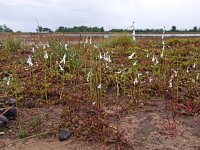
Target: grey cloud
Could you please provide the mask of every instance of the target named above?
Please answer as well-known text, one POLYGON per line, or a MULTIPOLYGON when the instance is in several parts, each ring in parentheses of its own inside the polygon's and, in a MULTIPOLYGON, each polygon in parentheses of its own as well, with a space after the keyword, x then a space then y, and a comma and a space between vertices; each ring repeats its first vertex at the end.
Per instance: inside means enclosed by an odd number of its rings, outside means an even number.
POLYGON ((130 26, 133 19, 136 21, 136 28, 161 28, 165 26, 170 29, 172 25, 177 25, 178 28, 191 28, 195 25, 200 27, 200 21, 198 18, 198 14, 200 14, 200 10, 198 8, 200 1, 198 0, 103 0, 99 1, 89 0, 0 0, 0 24, 6 24, 16 30, 31 31, 35 31, 37 24, 34 18, 37 18, 40 25, 48 27, 55 29, 59 26, 71 26, 78 25, 99 26, 103 26, 108 29, 109 28, 126 28, 130 26))

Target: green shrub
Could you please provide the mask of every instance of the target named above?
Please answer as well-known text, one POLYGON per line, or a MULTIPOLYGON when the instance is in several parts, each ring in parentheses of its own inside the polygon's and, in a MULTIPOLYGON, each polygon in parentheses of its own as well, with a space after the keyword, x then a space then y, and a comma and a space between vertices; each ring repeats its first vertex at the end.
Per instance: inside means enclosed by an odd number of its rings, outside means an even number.
POLYGON ((21 41, 17 39, 15 39, 11 37, 9 37, 6 42, 6 46, 7 50, 12 52, 13 51, 19 51, 21 48, 21 41))

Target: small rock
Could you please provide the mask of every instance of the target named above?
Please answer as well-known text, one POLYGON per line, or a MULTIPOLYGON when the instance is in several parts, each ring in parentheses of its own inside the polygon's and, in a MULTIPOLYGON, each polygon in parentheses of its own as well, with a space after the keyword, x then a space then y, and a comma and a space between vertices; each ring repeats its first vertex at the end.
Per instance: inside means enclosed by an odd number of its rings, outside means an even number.
POLYGON ((25 102, 25 106, 30 109, 30 108, 34 108, 35 106, 35 102, 34 104, 33 100, 27 100, 29 101, 25 102))
POLYGON ((8 125, 8 120, 5 116, 1 115, 0 116, 0 127, 4 127, 8 125))
POLYGON ((9 106, 16 106, 17 101, 15 100, 17 99, 11 98, 6 102, 9 106))
POLYGON ((0 128, 4 127, 4 123, 1 119, 0 122, 0 128))
POLYGON ((142 101, 139 105, 140 108, 144 106, 144 103, 142 101))
POLYGON ((4 117, 5 116, 10 120, 15 120, 17 116, 17 109, 14 107, 12 107, 4 113, 4 117))
POLYGON ((63 141, 69 138, 71 134, 71 132, 67 129, 61 129, 59 132, 59 140, 62 141, 63 141))
POLYGON ((4 112, 6 110, 4 108, 0 108, 0 114, 4 112))

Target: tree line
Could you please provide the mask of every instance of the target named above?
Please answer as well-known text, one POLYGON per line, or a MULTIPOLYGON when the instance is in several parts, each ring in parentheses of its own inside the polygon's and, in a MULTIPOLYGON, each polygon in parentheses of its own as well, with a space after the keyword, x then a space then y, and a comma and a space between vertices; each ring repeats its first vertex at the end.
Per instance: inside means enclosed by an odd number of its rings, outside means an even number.
MULTIPOLYGON (((177 29, 177 28, 176 26, 172 26, 171 29, 165 31, 170 32, 200 32, 200 27, 195 26, 191 29, 177 29)), ((136 32, 145 32, 143 33, 148 32, 163 32, 163 31, 162 27, 161 29, 135 29, 136 32)), ((109 32, 131 32, 134 30, 122 29, 113 29, 109 30, 109 32)))
MULTIPOLYGON (((131 32, 134 30, 128 29, 113 29, 106 31, 105 31, 103 27, 93 27, 81 26, 67 27, 62 26, 58 27, 55 31, 56 32, 131 32)), ((170 32, 200 32, 200 26, 198 29, 197 26, 195 26, 191 29, 184 29, 184 30, 179 29, 178 30, 176 26, 172 26, 171 29, 165 31, 170 32)), ((161 32, 164 30, 162 29, 137 29, 134 31, 138 32, 161 32)), ((47 28, 42 28, 41 26, 37 26, 39 27, 35 30, 38 32, 54 32, 51 29, 47 28)))
MULTIPOLYGON (((130 33, 134 30, 128 29, 112 29, 107 31, 102 27, 95 27, 81 26, 67 27, 61 26, 59 27, 54 31, 47 27, 37 26, 36 31, 39 33, 44 33, 61 32, 96 32, 100 33, 107 32, 130 32, 130 33)), ((177 27, 176 26, 172 26, 171 29, 165 31, 170 32, 200 32, 200 27, 195 26, 191 29, 177 29, 177 27)), ((149 32, 159 32, 159 33, 163 31, 163 29, 135 29, 136 32, 144 32, 142 33, 149 32)), ((0 25, 0 32, 13 32, 13 30, 5 25, 0 25)))
POLYGON ((82 26, 78 26, 70 27, 72 28, 60 26, 59 28, 54 31, 57 32, 104 32, 105 31, 103 27, 98 28, 100 27, 92 27, 82 26))

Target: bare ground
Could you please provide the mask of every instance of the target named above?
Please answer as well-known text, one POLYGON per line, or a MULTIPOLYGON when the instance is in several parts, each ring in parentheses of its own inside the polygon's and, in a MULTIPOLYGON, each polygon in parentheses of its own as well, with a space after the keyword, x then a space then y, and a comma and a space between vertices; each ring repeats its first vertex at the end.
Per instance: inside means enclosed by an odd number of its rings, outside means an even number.
MULTIPOLYGON (((187 116, 189 115, 179 114, 176 118, 176 124, 177 130, 167 128, 163 121, 166 117, 166 113, 164 110, 164 105, 162 100, 148 100, 142 107, 136 108, 131 111, 127 112, 120 107, 117 112, 115 105, 104 108, 106 113, 110 114, 109 120, 110 126, 111 126, 122 133, 122 137, 127 143, 132 145, 132 149, 141 150, 200 150, 200 115, 187 116), (120 113, 120 117, 116 117, 116 113, 120 113)), ((40 150, 38 149, 47 150, 76 150, 81 149, 85 150, 100 149, 118 149, 118 148, 107 145, 101 142, 88 142, 82 139, 78 139, 72 135, 69 139, 63 142, 59 142, 56 133, 42 137, 32 138, 28 140, 23 140, 11 145, 9 144, 14 140, 13 136, 7 128, 5 131, 6 135, 1 137, 1 145, 4 150, 16 150, 20 149, 25 150, 40 150)), ((58 125, 60 120, 58 116, 60 116, 63 107, 59 105, 60 106, 54 106, 43 108, 35 108, 21 111, 21 115, 30 122, 32 116, 37 115, 43 118, 48 117, 43 114, 51 112, 47 119, 43 119, 42 123, 46 128, 58 125)), ((169 118, 169 122, 172 122, 171 118, 169 118)), ((10 128, 14 127, 13 123, 10 128)))

